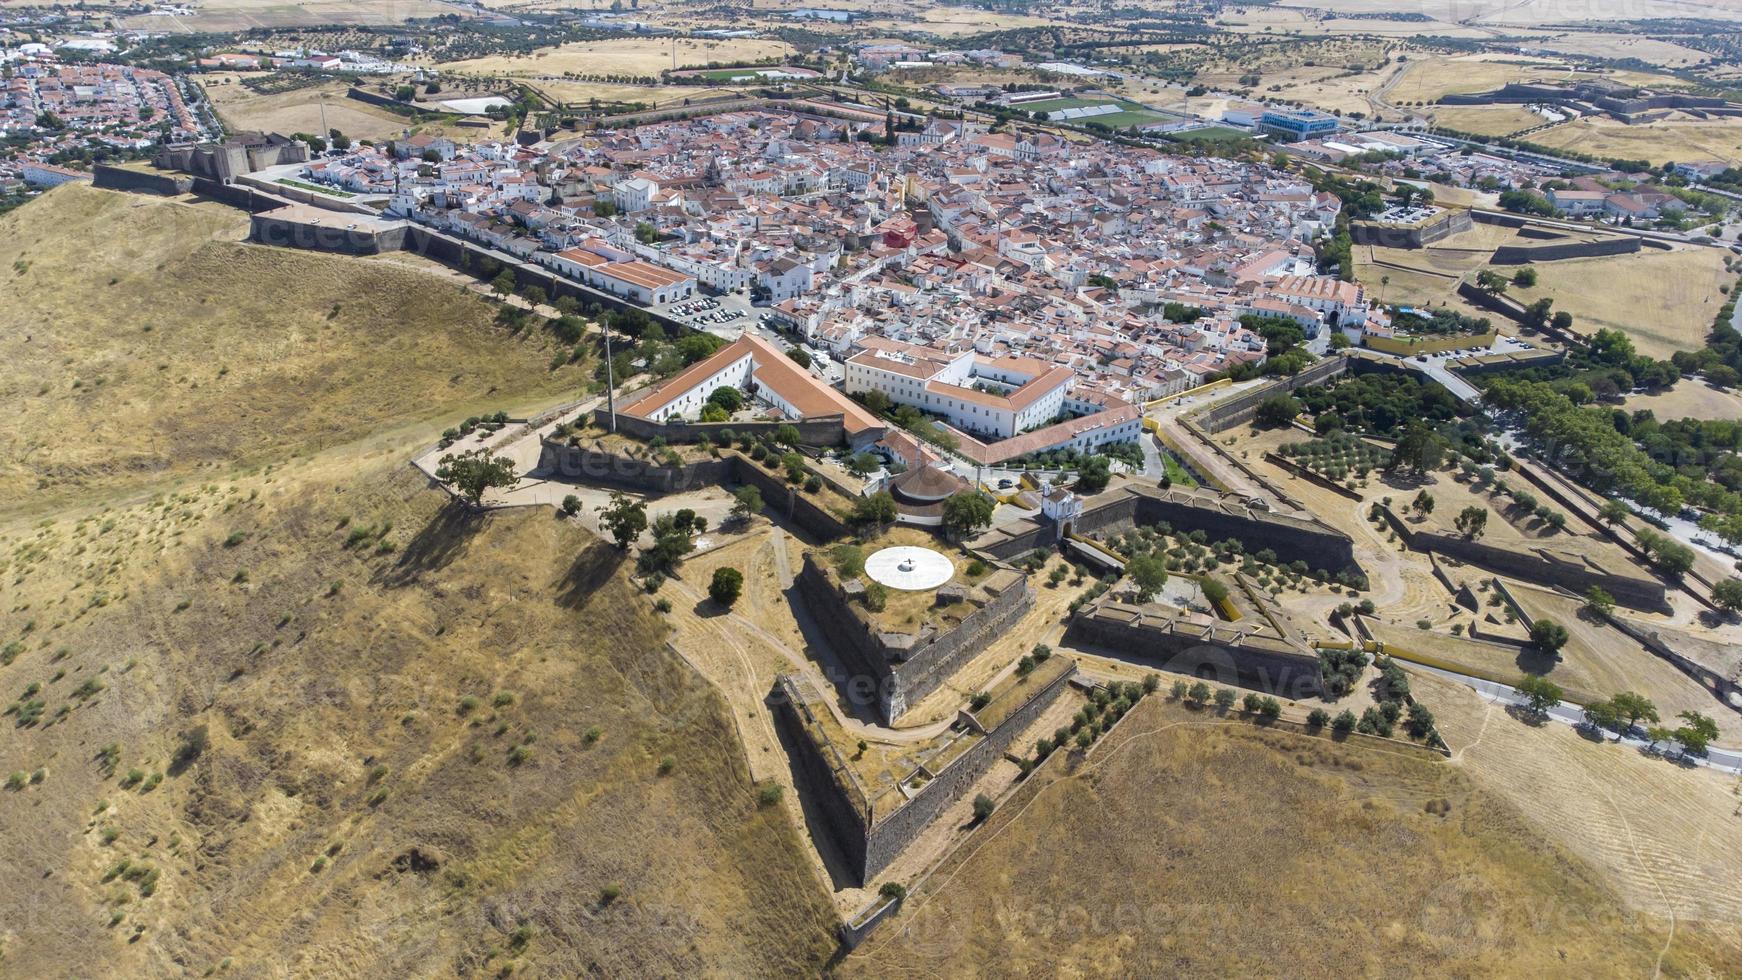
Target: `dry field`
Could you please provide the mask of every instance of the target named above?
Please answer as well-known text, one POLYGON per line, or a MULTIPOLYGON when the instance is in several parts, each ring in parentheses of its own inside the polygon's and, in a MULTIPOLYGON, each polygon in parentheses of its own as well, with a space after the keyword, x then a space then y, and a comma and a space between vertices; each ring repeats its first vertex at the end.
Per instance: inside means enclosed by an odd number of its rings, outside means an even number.
MULTIPOLYGON (((1679 0, 1638 0, 1625 4, 1582 4, 1575 7, 1549 0, 1426 0, 1409 8, 1439 21, 1488 28, 1481 36, 1493 37, 1492 28, 1502 25, 1508 29, 1578 22, 1629 21, 1690 16, 1689 8, 1679 0)), ((1398 8, 1394 0, 1285 0, 1284 7, 1311 7, 1351 17, 1367 14, 1396 12, 1398 8)), ((1698 7, 1698 16, 1709 19, 1742 20, 1742 3, 1737 0, 1714 0, 1698 7)))
POLYGON ((1742 161, 1742 120, 1695 121, 1683 117, 1633 126, 1603 117, 1586 117, 1533 134, 1530 140, 1548 147, 1573 149, 1602 157, 1649 160, 1654 166, 1673 161, 1719 161, 1734 165, 1742 161))
POLYGON ((685 99, 694 99, 720 95, 734 90, 722 87, 710 87, 702 89, 692 86, 646 86, 568 81, 539 80, 530 84, 532 88, 554 100, 570 104, 584 104, 594 99, 604 102, 636 102, 654 105, 678 103, 685 99))
POLYGON ((1742 396, 1734 390, 1723 390, 1714 388, 1697 379, 1684 379, 1668 391, 1655 394, 1629 394, 1621 405, 1626 411, 1651 410, 1659 420, 1690 418, 1713 420, 1731 420, 1742 418, 1742 396))
POLYGON ((442 70, 475 75, 535 77, 560 76, 566 74, 652 76, 673 67, 673 50, 675 44, 677 68, 702 67, 712 62, 738 63, 790 56, 792 49, 781 41, 736 38, 726 39, 656 38, 649 37, 580 42, 539 50, 525 56, 495 56, 441 64, 442 70))
POLYGON ((1439 106, 1431 109, 1435 124, 1455 130, 1489 136, 1504 136, 1548 122, 1543 116, 1517 105, 1495 105, 1491 106, 1439 106))
POLYGON ((401 137, 409 129, 433 135, 469 133, 471 139, 481 138, 487 131, 434 124, 413 125, 411 120, 378 107, 344 97, 348 84, 336 82, 270 95, 257 94, 239 83, 237 75, 213 75, 200 80, 225 126, 236 131, 251 130, 286 133, 321 133, 323 121, 328 129, 337 129, 354 139, 385 140, 401 137))
POLYGON ((1408 70, 1388 94, 1388 100, 1394 103, 1415 102, 1432 102, 1446 95, 1489 91, 1511 82, 1536 81, 1565 81, 1574 76, 1569 68, 1552 66, 1541 59, 1521 60, 1504 60, 1494 55, 1472 55, 1457 57, 1435 57, 1412 60, 1408 70))
POLYGON ((411 19, 432 18, 455 13, 454 6, 434 0, 393 0, 389 2, 356 3, 345 0, 300 0, 294 3, 283 0, 197 0, 189 5, 195 12, 186 18, 142 15, 121 18, 121 25, 130 29, 153 32, 207 32, 230 33, 256 28, 313 27, 329 25, 378 25, 399 24, 411 19))
POLYGON ((1625 906, 1597 868, 1549 839, 1516 808, 1453 765, 1389 746, 1333 742, 1218 718, 1149 698, 1079 766, 1043 770, 910 899, 906 908, 843 965, 848 975, 1271 975, 1368 975, 1401 972, 1467 975, 1649 974, 1666 944, 1677 965, 1714 974, 1742 969, 1742 950, 1692 928, 1670 932, 1668 921, 1625 906))
POLYGON ((25 976, 194 974, 228 962, 241 973, 455 975, 525 966, 547 975, 717 969, 744 974, 814 972, 830 948, 831 909, 783 812, 761 807, 721 698, 660 643, 666 628, 627 582, 615 550, 542 508, 469 518, 404 465, 405 445, 367 462, 349 447, 257 477, 218 480, 92 516, 4 526, 9 593, 0 635, 24 646, 0 677, 13 692, 41 684, 42 722, 0 726, 0 768, 46 772, 42 783, 0 799, 8 831, 0 840, 0 933, 9 969, 25 976), (154 895, 112 872, 123 862, 161 873, 154 895), (184 766, 176 749, 199 726, 210 745, 184 766), (93 755, 113 744, 113 764, 93 755))
POLYGON ((552 350, 541 335, 510 336, 492 323, 493 306, 439 277, 402 265, 241 244, 248 223, 242 212, 214 203, 191 204, 68 185, 0 219, 0 311, 1 400, 14 407, 0 422, 0 499, 37 508, 68 494, 142 486, 154 480, 267 463, 413 422, 552 400, 587 376, 586 363, 548 371, 552 350))
MULTIPOLYGON (((1559 53, 1609 59, 1636 59, 1668 68, 1682 67, 1703 62, 1712 57, 1705 52, 1675 43, 1634 34, 1611 34, 1573 31, 1547 37, 1534 45, 1559 53)), ((1663 75, 1652 83, 1679 86, 1687 84, 1663 75)))
POLYGON ((1742 895, 1732 886, 1742 875, 1742 839, 1734 831, 1739 817, 1734 778, 1701 768, 1682 768, 1631 749, 1592 742, 1565 725, 1529 726, 1463 687, 1417 672, 1412 675, 1412 690, 1430 706, 1460 768, 1478 787, 1517 808, 1548 838, 1600 869, 1624 906, 1660 921, 1674 919, 1675 939, 1661 960, 1664 976, 1735 975, 1742 965, 1733 961, 1742 947, 1742 895), (1682 943, 1721 945, 1730 961, 1704 959, 1682 943))
POLYGON ((1509 292, 1527 304, 1545 296, 1554 299, 1554 309, 1572 313, 1577 331, 1588 334, 1606 326, 1626 331, 1640 353, 1665 359, 1677 350, 1697 350, 1703 347, 1715 316, 1725 299, 1718 287, 1732 285, 1735 277, 1724 269, 1726 253, 1720 249, 1690 246, 1665 252, 1649 248, 1632 255, 1567 260, 1537 264, 1538 285, 1531 289, 1514 288, 1509 292))

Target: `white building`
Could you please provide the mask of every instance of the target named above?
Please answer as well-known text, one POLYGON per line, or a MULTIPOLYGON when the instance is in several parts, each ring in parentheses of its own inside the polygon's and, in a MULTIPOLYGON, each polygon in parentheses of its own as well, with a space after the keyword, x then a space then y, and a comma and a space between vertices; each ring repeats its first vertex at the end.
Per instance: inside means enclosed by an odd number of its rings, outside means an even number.
POLYGON ((919 346, 878 339, 874 346, 849 357, 844 364, 844 385, 849 394, 877 390, 897 404, 909 405, 943 419, 964 432, 1003 440, 1046 424, 1064 412, 1064 398, 1075 373, 1071 369, 1028 358, 983 359, 970 350, 951 354, 919 346))

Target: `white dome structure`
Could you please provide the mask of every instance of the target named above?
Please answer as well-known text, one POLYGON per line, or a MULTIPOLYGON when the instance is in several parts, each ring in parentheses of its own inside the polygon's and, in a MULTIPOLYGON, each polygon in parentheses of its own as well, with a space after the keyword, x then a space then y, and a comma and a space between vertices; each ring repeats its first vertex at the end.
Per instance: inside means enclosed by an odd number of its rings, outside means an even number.
POLYGON ((931 549, 913 546, 896 546, 879 550, 865 560, 865 572, 873 580, 889 588, 906 591, 922 591, 936 588, 950 580, 954 573, 954 564, 949 558, 931 549))

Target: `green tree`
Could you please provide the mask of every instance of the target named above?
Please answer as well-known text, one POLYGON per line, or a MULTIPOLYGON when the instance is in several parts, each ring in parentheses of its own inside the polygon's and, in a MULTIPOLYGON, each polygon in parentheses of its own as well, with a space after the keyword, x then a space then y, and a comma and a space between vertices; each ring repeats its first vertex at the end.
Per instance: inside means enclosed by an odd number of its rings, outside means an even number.
POLYGON ((491 288, 496 294, 504 297, 512 293, 516 286, 516 278, 511 270, 505 269, 492 281, 491 288))
POLYGON ((1636 692, 1627 691, 1618 693, 1608 700, 1619 718, 1625 721, 1627 729, 1631 729, 1638 722, 1642 720, 1656 724, 1660 719, 1654 703, 1648 698, 1636 692))
POLYGON ((990 797, 983 793, 977 794, 973 802, 973 813, 975 822, 983 822, 992 815, 995 809, 995 803, 990 797))
POLYGON ((506 456, 497 456, 482 447, 456 455, 448 454, 441 457, 436 473, 438 479, 452 484, 472 507, 480 506, 483 494, 491 487, 512 486, 518 479, 512 459, 506 456))
POLYGON ((1155 554, 1151 553, 1137 556, 1127 562, 1125 570, 1130 577, 1136 590, 1139 602, 1148 602, 1165 587, 1168 577, 1165 560, 1155 554))
POLYGON ((740 520, 747 520, 752 516, 760 512, 763 507, 763 500, 759 488, 749 485, 738 487, 733 493, 734 502, 731 512, 732 516, 740 520))
POLYGON ((1714 604, 1727 612, 1734 613, 1742 610, 1742 579, 1731 577, 1717 582, 1712 588, 1711 593, 1714 604))
POLYGON ((1201 584, 1203 594, 1207 602, 1214 607, 1218 607, 1229 598, 1229 588, 1219 580, 1207 578, 1201 584))
POLYGON ((1423 489, 1416 496, 1412 502, 1411 507, 1417 514, 1424 517, 1433 511, 1435 504, 1434 498, 1427 490, 1423 489))
POLYGON ((1624 524, 1631 515, 1631 511, 1623 501, 1611 498, 1605 501, 1599 512, 1600 519, 1610 525, 1624 524))
POLYGON ((1079 466, 1075 489, 1077 493, 1087 496, 1097 494, 1105 490, 1111 478, 1110 464, 1106 457, 1097 455, 1089 457, 1079 466))
POLYGON ((1512 284, 1521 288, 1532 288, 1537 284, 1538 276, 1535 269, 1527 266, 1516 271, 1512 277, 1512 284))
POLYGON ((812 359, 809 353, 803 349, 795 346, 789 349, 785 352, 788 358, 796 363, 802 368, 809 369, 812 363, 812 359))
POLYGON ((717 388, 709 394, 707 401, 711 404, 718 406, 728 413, 738 412, 743 407, 743 396, 736 387, 727 385, 717 388))
POLYGON ((1714 719, 1696 711, 1689 710, 1682 712, 1677 716, 1687 723, 1673 730, 1672 736, 1676 742, 1680 744, 1684 753, 1697 756, 1704 755, 1712 741, 1718 737, 1719 730, 1714 719))
POLYGON ((742 594, 743 574, 734 567, 724 566, 714 571, 709 587, 709 597, 720 606, 730 608, 742 594))
POLYGON ((895 500, 887 491, 881 491, 861 498, 855 503, 851 516, 851 523, 862 526, 886 526, 893 523, 897 519, 898 513, 895 500))
POLYGON ((1611 614, 1615 607, 1615 601, 1612 596, 1599 586, 1592 585, 1587 591, 1585 598, 1584 609, 1594 616, 1601 618, 1605 618, 1611 614))
POLYGON ((1212 692, 1208 684, 1201 680, 1193 683, 1188 690, 1186 696, 1187 700, 1200 707, 1208 703, 1211 698, 1212 692))
POLYGON ((1232 708, 1236 701, 1236 694, 1232 689, 1226 688, 1218 688, 1215 693, 1214 698, 1215 703, 1218 709, 1224 712, 1232 708))
POLYGON ((626 552, 648 526, 645 504, 619 492, 613 492, 608 503, 595 509, 600 514, 601 526, 611 534, 619 548, 626 552))
POLYGON ((1273 395, 1262 401, 1255 411, 1255 422, 1261 427, 1278 427, 1286 425, 1301 413, 1301 404, 1289 395, 1273 395))
POLYGON ((1619 730, 1621 723, 1621 715, 1612 700, 1600 700, 1586 705, 1583 713, 1585 721, 1599 730, 1619 730))
POLYGON ((990 526, 995 505, 994 500, 986 494, 975 490, 965 490, 952 495, 943 502, 942 520, 944 529, 951 534, 964 536, 990 526))
POLYGON ((1564 696, 1562 688, 1545 677, 1526 673, 1517 686, 1517 691, 1526 698, 1528 711, 1539 717, 1546 716, 1547 712, 1560 703, 1564 696))
POLYGON ((651 244, 659 240, 659 232, 655 226, 647 222, 638 222, 635 227, 634 234, 637 240, 643 244, 651 244))
POLYGON ((1455 528, 1468 539, 1473 540, 1481 537, 1485 530, 1489 514, 1486 508, 1473 505, 1462 509, 1454 522, 1455 528))
POLYGON ((1537 618, 1530 627, 1530 638, 1533 645, 1543 652, 1557 657, 1570 637, 1565 627, 1548 618, 1537 618))
POLYGON ((1405 470, 1425 474, 1438 466, 1443 454, 1443 446, 1439 437, 1425 425, 1416 423, 1409 426, 1398 440, 1385 466, 1386 471, 1405 470))

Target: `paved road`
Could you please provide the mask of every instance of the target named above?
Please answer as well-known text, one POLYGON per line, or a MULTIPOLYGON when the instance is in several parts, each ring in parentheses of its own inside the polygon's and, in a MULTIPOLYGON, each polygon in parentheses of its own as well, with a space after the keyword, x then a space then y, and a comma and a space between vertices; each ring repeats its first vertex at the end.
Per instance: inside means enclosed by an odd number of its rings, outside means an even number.
MULTIPOLYGON (((1409 668, 1427 672, 1472 688, 1486 701, 1508 705, 1524 705, 1529 700, 1512 687, 1498 683, 1412 662, 1399 660, 1409 668)), ((1670 756, 1690 763, 1729 773, 1742 773, 1742 751, 1711 748, 1704 758, 1670 756)), ((1552 720, 1577 727, 1585 724, 1582 706, 1563 702, 1550 709, 1547 716, 1552 720)), ((1639 749, 1650 749, 1653 744, 1646 739, 1629 734, 1620 738, 1618 743, 1639 749)))

